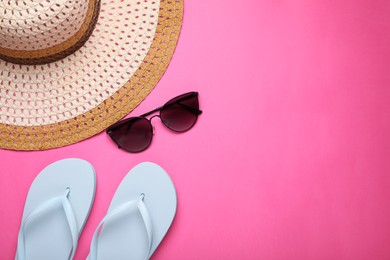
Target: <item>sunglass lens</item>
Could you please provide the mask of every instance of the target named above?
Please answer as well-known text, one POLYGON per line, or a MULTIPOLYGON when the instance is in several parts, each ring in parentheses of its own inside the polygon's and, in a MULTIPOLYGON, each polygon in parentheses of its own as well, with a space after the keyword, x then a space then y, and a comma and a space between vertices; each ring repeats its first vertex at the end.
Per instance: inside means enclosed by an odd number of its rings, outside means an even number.
POLYGON ((140 152, 146 149, 150 145, 152 138, 153 132, 152 127, 150 123, 146 118, 140 117, 135 117, 137 118, 132 118, 124 123, 107 130, 107 132, 113 140, 117 143, 119 147, 124 149, 130 152, 140 152))
POLYGON ((179 96, 167 102, 161 110, 160 115, 162 122, 170 129, 177 132, 183 132, 189 130, 195 123, 200 113, 199 108, 198 96, 196 92, 191 92, 179 96))

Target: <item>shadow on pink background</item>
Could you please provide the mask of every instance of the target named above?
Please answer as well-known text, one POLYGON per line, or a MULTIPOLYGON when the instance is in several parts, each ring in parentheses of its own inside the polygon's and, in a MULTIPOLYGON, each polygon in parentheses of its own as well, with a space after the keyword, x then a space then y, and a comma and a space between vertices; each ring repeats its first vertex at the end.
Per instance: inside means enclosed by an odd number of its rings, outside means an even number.
POLYGON ((343 1, 268 1, 258 0, 224 1, 220 0, 202 1, 186 0, 184 22, 178 47, 168 70, 153 92, 131 115, 138 115, 161 105, 174 96, 192 90, 199 91, 202 114, 196 126, 185 134, 175 134, 164 128, 158 120, 154 120, 155 134, 151 147, 141 154, 129 154, 117 148, 104 133, 77 144, 55 150, 36 152, 20 152, 0 150, 1 173, 0 178, 0 259, 14 259, 16 240, 27 192, 31 183, 40 170, 53 161, 69 157, 79 157, 89 161, 95 166, 97 177, 97 192, 92 212, 80 239, 76 259, 86 259, 93 231, 105 213, 118 184, 131 168, 142 161, 153 161, 165 168, 175 183, 178 194, 178 211, 173 225, 152 259, 390 259, 390 46, 390 1, 347 0, 343 1))

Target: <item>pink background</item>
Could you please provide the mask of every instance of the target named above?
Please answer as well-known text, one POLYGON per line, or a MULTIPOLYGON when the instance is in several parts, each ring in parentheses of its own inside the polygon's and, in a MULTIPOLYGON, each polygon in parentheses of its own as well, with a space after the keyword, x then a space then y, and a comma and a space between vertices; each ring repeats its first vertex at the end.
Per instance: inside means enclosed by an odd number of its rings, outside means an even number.
POLYGON ((93 231, 104 214, 118 185, 130 168, 143 161, 157 162, 168 171, 177 188, 179 204, 175 222, 152 259, 390 259, 390 72, 390 4, 388 0, 369 1, 363 0, 298 0, 292 1, 250 0, 232 1, 220 0, 202 1, 186 0, 184 24, 178 47, 168 70, 153 92, 131 115, 137 115, 155 108, 171 98, 186 91, 197 90, 200 94, 201 107, 204 111, 195 127, 187 133, 175 134, 166 129, 157 119, 153 121, 156 133, 151 147, 141 154, 129 154, 117 148, 104 133, 83 142, 63 148, 40 152, 0 151, 1 168, 0 181, 0 259, 13 259, 25 198, 31 183, 40 170, 53 161, 69 157, 78 157, 90 161, 95 167, 98 180, 96 198, 90 217, 80 238, 76 259, 84 259, 88 252, 93 231))

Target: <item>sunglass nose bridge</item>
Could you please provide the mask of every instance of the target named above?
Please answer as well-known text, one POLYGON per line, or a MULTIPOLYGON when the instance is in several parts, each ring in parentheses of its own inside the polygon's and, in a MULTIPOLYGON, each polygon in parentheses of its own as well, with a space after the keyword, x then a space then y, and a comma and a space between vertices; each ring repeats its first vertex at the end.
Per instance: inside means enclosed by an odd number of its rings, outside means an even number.
POLYGON ((148 120, 152 121, 152 119, 156 118, 154 117, 159 117, 160 119, 160 115, 155 115, 153 116, 148 120))
MULTIPOLYGON (((152 116, 149 120, 151 123, 152 119, 154 119, 156 117, 162 118, 159 116, 161 115, 156 115, 152 116)), ((152 123, 152 133, 154 136, 155 132, 155 127, 152 123)))

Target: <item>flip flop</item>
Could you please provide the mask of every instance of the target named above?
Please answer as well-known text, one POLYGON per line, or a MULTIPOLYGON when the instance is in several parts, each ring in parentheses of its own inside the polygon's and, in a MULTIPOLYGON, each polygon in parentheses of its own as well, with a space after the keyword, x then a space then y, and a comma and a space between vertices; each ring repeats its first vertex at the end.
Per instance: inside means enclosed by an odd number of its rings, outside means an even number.
POLYGON ((94 169, 88 162, 80 159, 71 158, 58 161, 51 164, 42 170, 40 174, 36 177, 31 186, 28 193, 24 209, 21 226, 18 237, 18 244, 15 260, 35 259, 45 260, 62 259, 72 259, 76 251, 79 236, 83 228, 90 211, 94 198, 95 193, 96 181, 94 169))
POLYGON ((167 232, 175 216, 177 204, 176 192, 173 184, 170 178, 164 170, 159 166, 150 162, 144 162, 134 167, 125 177, 119 186, 113 198, 106 215, 99 224, 93 236, 89 255, 86 259, 93 260, 114 259, 118 260, 123 259, 148 259, 153 254, 167 232))

